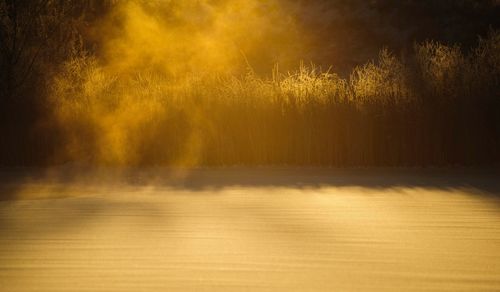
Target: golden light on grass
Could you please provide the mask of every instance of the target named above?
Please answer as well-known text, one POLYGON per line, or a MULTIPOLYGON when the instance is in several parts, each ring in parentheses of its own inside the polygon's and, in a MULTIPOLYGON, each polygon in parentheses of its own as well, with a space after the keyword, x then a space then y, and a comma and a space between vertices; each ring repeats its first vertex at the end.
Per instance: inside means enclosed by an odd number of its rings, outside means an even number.
POLYGON ((500 162, 500 31, 494 27, 498 5, 490 1, 413 1, 317 0, 54 0, 0 1, 0 291, 10 291, 282 291, 453 291, 500 290, 500 190, 496 168, 500 162), (419 43, 427 35, 436 39, 419 43), (475 44, 471 36, 482 35, 475 44))
POLYGON ((203 141, 200 125, 209 125, 208 116, 210 109, 202 106, 209 99, 224 98, 220 91, 225 89, 234 90, 232 82, 240 82, 232 77, 253 70, 247 55, 264 56, 272 50, 280 50, 280 56, 263 62, 261 57, 253 58, 257 67, 282 62, 298 61, 297 52, 285 47, 296 47, 300 42, 298 32, 290 18, 277 2, 270 2, 234 0, 211 4, 207 1, 124 1, 119 3, 110 14, 91 28, 89 33, 101 45, 100 57, 80 56, 68 61, 60 74, 55 77, 52 88, 56 120, 67 133, 67 147, 66 156, 73 159, 125 165, 139 162, 144 151, 140 144, 148 138, 161 140, 166 146, 169 142, 163 136, 151 133, 160 121, 167 119, 170 114, 182 107, 183 124, 179 121, 170 128, 182 142, 170 162, 177 165, 194 165, 198 163, 203 141), (87 138, 93 141, 83 143, 87 138))
MULTIPOLYGON (((303 40, 304 32, 293 16, 294 9, 280 1, 129 1, 118 2, 111 12, 89 28, 89 34, 99 47, 92 55, 82 50, 67 61, 54 76, 49 90, 54 127, 61 130, 59 143, 66 148, 54 153, 52 162, 79 161, 101 164, 132 165, 143 164, 187 166, 204 165, 265 165, 274 164, 325 165, 377 165, 422 164, 419 156, 446 161, 438 145, 446 146, 451 141, 444 135, 436 136, 434 141, 415 150, 407 145, 424 144, 429 118, 434 118, 432 104, 464 100, 477 95, 489 103, 497 82, 499 33, 493 32, 466 55, 457 48, 431 42, 416 45, 412 61, 406 61, 384 48, 377 59, 355 68, 348 77, 337 75, 334 68, 326 69, 300 60, 307 57, 307 45, 303 40), (413 125, 421 130, 407 129, 413 125)), ((478 131, 464 131, 463 135, 469 137, 463 147, 464 152, 477 142, 478 131)), ((461 109, 450 104, 445 110, 455 117, 461 109)))

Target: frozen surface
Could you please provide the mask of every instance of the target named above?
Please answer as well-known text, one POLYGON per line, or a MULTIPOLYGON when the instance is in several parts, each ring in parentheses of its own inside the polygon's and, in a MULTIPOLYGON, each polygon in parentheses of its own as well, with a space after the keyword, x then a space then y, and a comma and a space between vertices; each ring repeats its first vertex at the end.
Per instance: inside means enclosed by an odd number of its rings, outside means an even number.
POLYGON ((500 291, 500 205, 497 176, 490 173, 457 173, 398 171, 340 171, 309 169, 251 170, 240 169, 181 171, 159 170, 133 170, 110 175, 86 170, 84 175, 68 172, 38 174, 10 171, 3 171, 0 208, 0 291, 339 291, 500 291))

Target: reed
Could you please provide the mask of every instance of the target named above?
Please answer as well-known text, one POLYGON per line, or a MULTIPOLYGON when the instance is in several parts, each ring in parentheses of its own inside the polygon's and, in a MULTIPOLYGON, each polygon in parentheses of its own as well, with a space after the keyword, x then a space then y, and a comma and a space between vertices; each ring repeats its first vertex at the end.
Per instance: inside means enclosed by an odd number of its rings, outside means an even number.
POLYGON ((301 64, 295 72, 280 72, 277 66, 268 77, 259 76, 250 68, 243 74, 192 72, 175 76, 151 69, 143 69, 123 76, 104 69, 94 56, 84 55, 68 60, 50 85, 49 92, 52 111, 52 132, 37 146, 37 151, 51 153, 49 163, 82 161, 93 164, 132 165, 292 165, 361 166, 491 165, 500 163, 500 98, 498 94, 500 78, 500 32, 492 32, 487 39, 482 39, 472 51, 465 53, 457 46, 447 46, 434 41, 415 45, 414 54, 401 59, 384 49, 377 60, 356 68, 348 78, 343 78, 331 71, 301 64))

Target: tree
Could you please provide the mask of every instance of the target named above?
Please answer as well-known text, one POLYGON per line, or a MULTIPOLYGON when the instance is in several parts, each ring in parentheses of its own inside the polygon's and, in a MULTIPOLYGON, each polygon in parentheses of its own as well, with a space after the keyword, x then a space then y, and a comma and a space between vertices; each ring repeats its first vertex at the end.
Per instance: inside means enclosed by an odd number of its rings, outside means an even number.
POLYGON ((0 0, 0 86, 1 90, 0 98, 5 101, 20 97, 22 91, 29 84, 33 85, 33 79, 38 71, 44 71, 40 66, 44 58, 54 64, 62 61, 79 46, 83 46, 82 31, 88 23, 106 12, 116 0, 105 1, 87 0, 0 0))

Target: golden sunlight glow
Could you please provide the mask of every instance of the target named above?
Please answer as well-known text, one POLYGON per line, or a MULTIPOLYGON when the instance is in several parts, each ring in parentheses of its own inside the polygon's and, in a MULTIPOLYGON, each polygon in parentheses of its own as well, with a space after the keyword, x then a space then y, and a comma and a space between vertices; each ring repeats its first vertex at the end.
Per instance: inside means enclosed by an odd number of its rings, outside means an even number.
MULTIPOLYGON (((99 56, 80 56, 68 61, 60 74, 55 77, 52 87, 52 96, 55 112, 54 119, 65 131, 67 149, 64 155, 71 159, 117 164, 131 164, 140 163, 146 153, 156 157, 154 161, 185 165, 196 165, 205 142, 202 136, 210 132, 209 107, 200 105, 211 99, 228 98, 227 89, 236 95, 242 85, 232 76, 255 70, 270 72, 273 64, 298 64, 300 39, 298 30, 284 8, 274 1, 243 0, 221 1, 130 1, 120 2, 108 16, 94 25, 90 33, 101 48, 99 56), (155 152, 144 149, 150 144, 169 145, 169 149, 161 149, 155 152), (177 142, 166 140, 172 134, 177 142), (159 125, 158 121, 166 122, 159 125)), ((252 87, 261 86, 256 83, 252 87)))
MULTIPOLYGON (((91 290, 108 291, 135 291, 154 286, 158 290, 216 291, 255 290, 294 291, 306 286, 315 291, 375 291, 433 290, 446 291, 469 290, 497 290, 500 267, 498 199, 480 196, 475 190, 444 189, 403 187, 387 188, 325 186, 300 188, 283 186, 230 186, 211 189, 210 184, 225 183, 231 171, 219 173, 207 170, 207 188, 196 189, 193 179, 186 179, 187 187, 180 189, 165 185, 164 173, 158 172, 160 184, 144 181, 139 184, 127 184, 126 180, 107 181, 104 173, 99 173, 96 181, 73 182, 57 181, 37 181, 23 183, 15 195, 19 198, 46 198, 42 200, 0 202, 0 219, 3 223, 4 240, 0 241, 0 266, 5 276, 0 278, 0 285, 15 291, 28 291, 35 282, 41 291, 53 291, 68 287, 87 287, 91 290)), ((242 178, 255 177, 244 170, 235 173, 242 178)), ((280 178, 265 172, 260 177, 280 178)), ((141 168, 131 177, 135 178, 145 170, 141 168)), ((381 175, 378 182, 391 178, 381 175)))
MULTIPOLYGON (((52 103, 54 128, 62 129, 59 143, 67 148, 54 154, 52 162, 71 161, 125 165, 149 164, 158 165, 267 165, 271 164, 330 165, 377 165, 381 161, 397 165, 396 160, 405 160, 408 166, 417 164, 413 150, 397 155, 407 145, 417 145, 421 139, 399 128, 413 123, 402 123, 397 128, 386 127, 395 119, 399 121, 429 97, 452 100, 471 90, 483 93, 483 86, 469 87, 485 83, 487 88, 495 88, 495 59, 485 59, 486 54, 495 55, 500 38, 495 33, 467 56, 457 48, 431 42, 416 45, 413 59, 410 63, 383 49, 376 60, 354 68, 349 77, 341 77, 329 70, 325 71, 313 64, 305 65, 300 60, 308 55, 307 29, 294 14, 299 8, 281 0, 157 1, 123 0, 89 29, 89 36, 97 45, 95 51, 78 52, 59 68, 52 81, 49 93, 52 103), (390 131, 402 131, 395 134, 390 142, 387 138, 390 131)), ((442 157, 438 153, 430 154, 443 148, 430 146, 421 150, 423 156, 442 157)), ((427 125, 427 114, 409 117, 423 119, 418 125, 427 125)), ((446 145, 447 139, 443 137, 440 141, 446 145)))
POLYGON ((500 291, 500 78, 500 1, 253 0, 0 0, 0 292, 143 291, 500 291))
POLYGON ((170 74, 183 74, 194 71, 199 72, 230 71, 241 69, 244 59, 242 55, 255 55, 264 56, 272 50, 279 49, 281 56, 275 56, 267 65, 277 62, 290 62, 291 52, 287 54, 285 48, 299 44, 299 37, 296 27, 284 10, 274 1, 242 0, 222 1, 215 4, 209 4, 210 1, 155 1, 125 1, 98 27, 96 33, 104 44, 106 68, 116 73, 127 73, 131 70, 155 69, 170 74))

